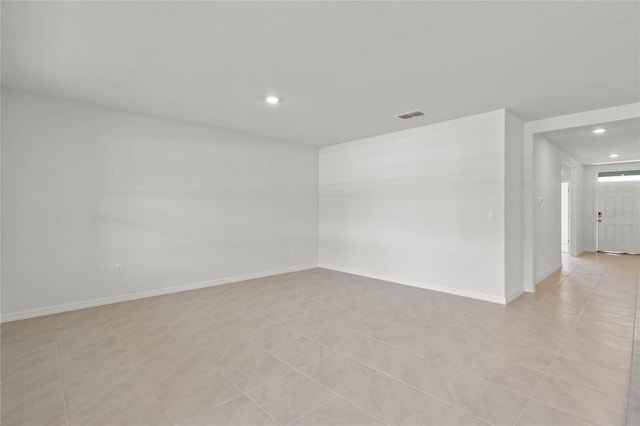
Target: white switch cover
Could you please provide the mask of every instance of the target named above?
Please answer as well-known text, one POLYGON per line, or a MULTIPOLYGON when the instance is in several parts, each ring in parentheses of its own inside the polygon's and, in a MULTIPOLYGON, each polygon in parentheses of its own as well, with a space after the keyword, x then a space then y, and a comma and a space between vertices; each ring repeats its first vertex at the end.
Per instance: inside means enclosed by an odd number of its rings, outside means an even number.
POLYGON ((487 214, 487 220, 491 221, 492 220, 494 219, 494 211, 488 211, 487 214))

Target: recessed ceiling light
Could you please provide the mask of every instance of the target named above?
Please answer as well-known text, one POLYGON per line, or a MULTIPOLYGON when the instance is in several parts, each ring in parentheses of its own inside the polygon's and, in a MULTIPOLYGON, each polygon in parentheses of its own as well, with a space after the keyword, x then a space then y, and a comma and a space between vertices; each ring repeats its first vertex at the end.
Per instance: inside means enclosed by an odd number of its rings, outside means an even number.
POLYGON ((595 134, 602 134, 606 132, 606 129, 602 128, 598 128, 591 131, 595 134))
POLYGON ((273 105, 279 103, 280 101, 280 99, 278 97, 274 96, 267 96, 265 100, 266 100, 266 102, 273 105))
POLYGON ((608 155, 610 156, 608 157, 612 158, 616 158, 620 155, 616 153, 612 153, 608 155))

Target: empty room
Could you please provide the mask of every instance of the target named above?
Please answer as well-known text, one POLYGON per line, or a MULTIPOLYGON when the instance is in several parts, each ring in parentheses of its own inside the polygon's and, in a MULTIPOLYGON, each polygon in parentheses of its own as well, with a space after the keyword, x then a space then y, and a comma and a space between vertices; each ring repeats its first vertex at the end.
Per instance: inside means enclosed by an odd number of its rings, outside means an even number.
POLYGON ((5 1, 1 3, 1 294, 0 423, 4 426, 423 425, 640 426, 640 1, 5 1))

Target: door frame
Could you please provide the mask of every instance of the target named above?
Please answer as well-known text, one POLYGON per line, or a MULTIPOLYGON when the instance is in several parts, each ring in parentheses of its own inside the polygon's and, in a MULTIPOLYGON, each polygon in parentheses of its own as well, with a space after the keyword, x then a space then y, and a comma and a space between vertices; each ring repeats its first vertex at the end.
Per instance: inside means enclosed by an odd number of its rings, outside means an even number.
POLYGON ((614 171, 638 170, 638 162, 634 161, 626 162, 611 164, 596 166, 594 175, 593 202, 594 207, 593 212, 593 218, 595 241, 595 252, 608 253, 632 254, 636 255, 640 253, 631 253, 612 251, 606 251, 600 250, 599 231, 600 229, 597 215, 600 210, 600 198, 599 189, 600 187, 598 179, 599 172, 614 171))
MULTIPOLYGON (((573 210, 573 203, 571 186, 571 181, 569 178, 568 180, 563 177, 560 182, 561 186, 561 192, 564 192, 563 188, 566 183, 567 189, 567 210, 566 214, 567 226, 567 234, 568 246, 566 252, 561 250, 561 254, 566 254, 575 255, 573 254, 576 250, 574 239, 572 238, 573 210)), ((562 202, 561 205, 561 216, 563 216, 562 213, 562 202)), ((561 217, 561 224, 564 219, 564 217, 561 217)), ((562 235, 562 225, 561 227, 561 237, 562 235)), ((562 200, 562 194, 561 197, 562 200)))

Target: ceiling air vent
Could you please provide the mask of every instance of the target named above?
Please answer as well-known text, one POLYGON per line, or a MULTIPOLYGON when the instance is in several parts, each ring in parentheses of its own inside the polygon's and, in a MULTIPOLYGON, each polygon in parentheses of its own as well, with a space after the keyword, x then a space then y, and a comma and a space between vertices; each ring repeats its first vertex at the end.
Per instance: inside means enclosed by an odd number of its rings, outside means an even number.
POLYGON ((397 117, 404 120, 413 118, 425 115, 426 114, 420 111, 413 111, 411 112, 410 112, 398 115, 397 117))

